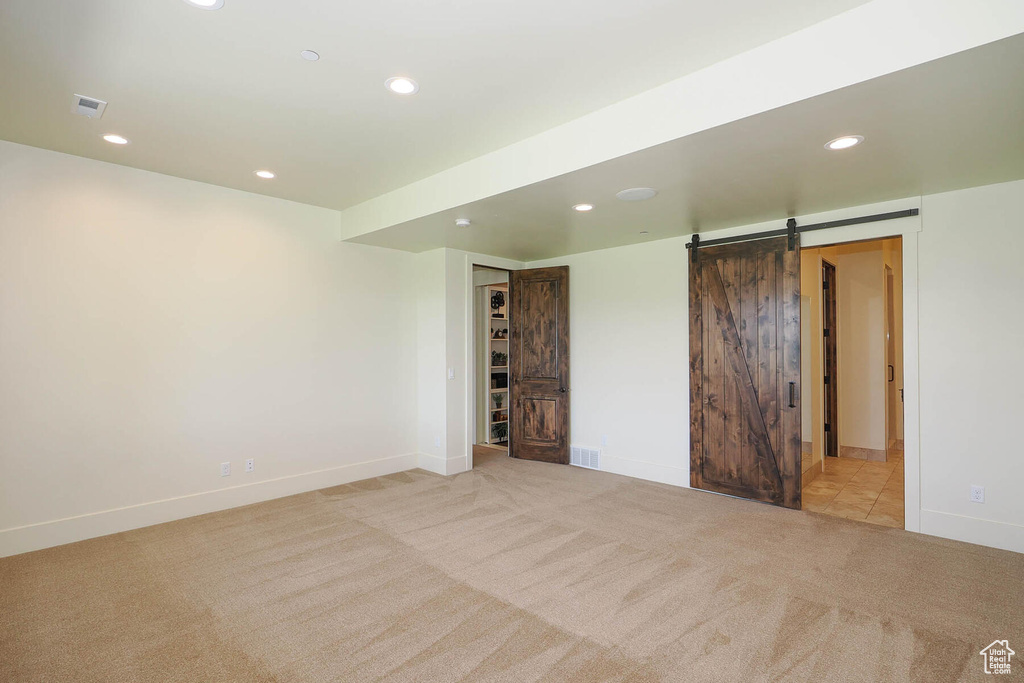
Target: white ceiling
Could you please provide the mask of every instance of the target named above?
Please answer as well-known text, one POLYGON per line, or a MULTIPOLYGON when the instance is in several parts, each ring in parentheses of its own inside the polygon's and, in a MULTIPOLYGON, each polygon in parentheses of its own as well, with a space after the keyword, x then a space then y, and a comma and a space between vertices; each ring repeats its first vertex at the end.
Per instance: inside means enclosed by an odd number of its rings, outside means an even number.
POLYGON ((176 0, 3 0, 0 4, 0 138, 173 175, 332 208, 344 208, 547 129, 863 4, 865 0, 723 0, 712 2, 669 0, 513 0, 430 2, 419 0, 379 0, 359 3, 328 0, 227 0, 220 11, 203 11, 176 0), (110 101, 102 120, 91 121, 68 112, 74 92, 110 101), (405 99, 385 91, 383 81, 399 73, 419 80, 420 94, 405 99), (109 131, 129 137, 133 144, 117 149, 99 138, 109 131), (275 181, 259 181, 251 173, 261 167, 279 173, 275 181), (314 64, 299 58, 301 49, 317 50, 323 58, 314 64))
POLYGON ((362 235, 352 241, 417 251, 445 246, 528 261, 668 237, 985 184, 1024 178, 1024 35, 1019 35, 787 106, 460 207, 362 235), (628 203, 614 199, 616 191, 635 186, 654 186, 661 194, 648 202, 628 203), (826 141, 849 132, 866 136, 864 145, 840 152, 828 152, 823 146, 826 141), (597 205, 591 213, 578 214, 570 208, 581 201, 597 205), (471 218, 473 225, 466 230, 453 226, 457 217, 471 218))

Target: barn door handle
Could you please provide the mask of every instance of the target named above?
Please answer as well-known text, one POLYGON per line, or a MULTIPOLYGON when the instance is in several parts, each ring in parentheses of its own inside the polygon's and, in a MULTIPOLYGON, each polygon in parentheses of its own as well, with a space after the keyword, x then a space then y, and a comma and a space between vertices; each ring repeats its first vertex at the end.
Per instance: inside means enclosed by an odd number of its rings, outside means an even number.
POLYGON ((789 382, 789 408, 796 408, 795 399, 795 382, 789 382))
POLYGON ((895 381, 894 380, 894 366, 890 364, 888 367, 889 373, 889 377, 888 381, 891 382, 895 381))

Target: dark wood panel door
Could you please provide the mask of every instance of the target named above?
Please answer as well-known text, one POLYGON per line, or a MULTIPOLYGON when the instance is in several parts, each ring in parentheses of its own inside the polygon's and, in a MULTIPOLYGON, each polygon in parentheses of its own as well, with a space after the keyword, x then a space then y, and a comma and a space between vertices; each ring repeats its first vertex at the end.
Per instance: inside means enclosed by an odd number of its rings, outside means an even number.
POLYGON ((510 348, 511 398, 512 402, 510 456, 519 458, 565 464, 570 462, 569 421, 569 275, 567 266, 559 267, 512 271, 510 289, 512 326, 510 348))
POLYGON ((793 508, 800 508, 801 467, 800 354, 800 272, 799 249, 788 250, 787 237, 700 248, 690 266, 691 485, 697 488, 759 500, 793 508))
POLYGON ((823 340, 823 400, 824 418, 823 422, 824 438, 824 455, 831 457, 839 457, 838 434, 838 381, 837 358, 837 274, 835 265, 822 259, 822 295, 823 323, 822 328, 823 340))

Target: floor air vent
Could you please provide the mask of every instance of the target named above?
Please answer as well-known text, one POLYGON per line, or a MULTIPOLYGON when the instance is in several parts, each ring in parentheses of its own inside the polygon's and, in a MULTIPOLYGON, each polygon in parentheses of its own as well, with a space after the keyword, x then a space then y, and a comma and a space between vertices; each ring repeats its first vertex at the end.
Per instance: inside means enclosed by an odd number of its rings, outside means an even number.
POLYGON ((600 450, 585 448, 574 445, 571 449, 571 460, 569 464, 592 469, 600 469, 600 450))

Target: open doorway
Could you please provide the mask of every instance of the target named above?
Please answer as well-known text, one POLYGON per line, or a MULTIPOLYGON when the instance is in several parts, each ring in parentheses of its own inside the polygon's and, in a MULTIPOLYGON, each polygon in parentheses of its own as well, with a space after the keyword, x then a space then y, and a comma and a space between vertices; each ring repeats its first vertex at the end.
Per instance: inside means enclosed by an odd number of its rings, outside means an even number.
POLYGON ((803 425, 802 498, 803 509, 899 528, 904 526, 903 406, 902 241, 898 237, 803 249, 801 253, 801 304, 809 319, 802 324, 803 382, 806 406, 803 425))
POLYGON ((507 455, 515 458, 568 465, 572 462, 570 457, 569 266, 510 270, 467 263, 469 324, 467 328, 467 379, 468 395, 467 408, 471 447, 468 462, 471 469, 477 456, 507 455))
POLYGON ((474 450, 482 454, 491 453, 507 454, 510 434, 510 400, 509 363, 511 327, 510 322, 509 271, 478 266, 473 266, 474 296, 474 336, 475 358, 474 379, 476 387, 475 434, 474 450))

